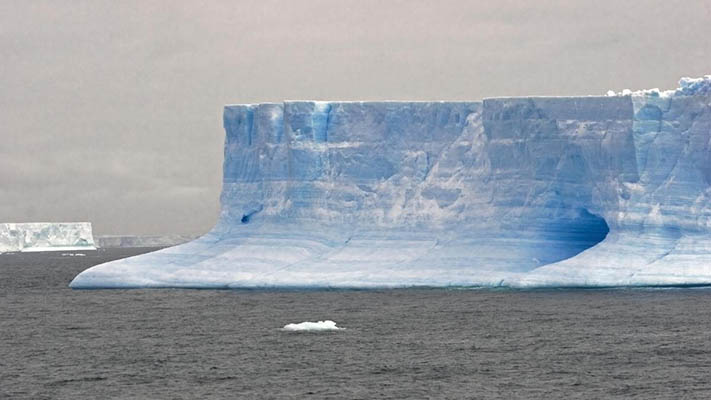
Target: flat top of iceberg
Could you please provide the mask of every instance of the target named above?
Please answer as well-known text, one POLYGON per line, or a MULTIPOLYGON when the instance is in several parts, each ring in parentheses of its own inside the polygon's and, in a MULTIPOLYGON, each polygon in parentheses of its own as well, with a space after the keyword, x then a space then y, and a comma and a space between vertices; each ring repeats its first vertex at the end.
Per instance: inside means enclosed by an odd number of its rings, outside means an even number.
POLYGON ((91 225, 91 222, 85 222, 79 221, 77 222, 4 222, 0 223, 0 224, 4 225, 21 226, 25 227, 27 226, 36 227, 68 225, 80 226, 81 225, 91 225))

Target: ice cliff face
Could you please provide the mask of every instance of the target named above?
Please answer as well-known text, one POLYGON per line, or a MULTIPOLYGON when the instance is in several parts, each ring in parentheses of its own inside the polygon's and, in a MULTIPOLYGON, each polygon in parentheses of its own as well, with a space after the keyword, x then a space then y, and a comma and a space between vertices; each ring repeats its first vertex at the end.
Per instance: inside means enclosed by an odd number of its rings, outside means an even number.
POLYGON ((95 250, 92 233, 91 223, 0 223, 0 253, 7 252, 29 252, 71 250, 95 250))
POLYGON ((210 233, 192 243, 91 268, 75 278, 71 287, 392 287, 412 285, 558 286, 678 285, 711 284, 711 89, 711 76, 695 80, 682 80, 682 88, 670 92, 648 91, 604 97, 486 99, 482 102, 301 102, 226 106, 224 116, 226 134, 222 212, 218 224, 210 233))

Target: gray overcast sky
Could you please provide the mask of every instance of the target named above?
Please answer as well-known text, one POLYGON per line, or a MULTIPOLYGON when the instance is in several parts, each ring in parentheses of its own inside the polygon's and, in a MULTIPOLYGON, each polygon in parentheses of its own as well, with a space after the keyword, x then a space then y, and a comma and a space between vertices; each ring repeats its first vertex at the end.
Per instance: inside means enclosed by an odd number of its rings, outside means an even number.
POLYGON ((0 0, 0 221, 92 221, 97 234, 196 234, 209 230, 219 214, 223 134, 221 116, 223 104, 291 99, 356 100, 360 99, 473 100, 495 96, 604 94, 608 89, 673 88, 680 77, 711 74, 711 0, 482 1, 188 1, 38 1, 0 0))

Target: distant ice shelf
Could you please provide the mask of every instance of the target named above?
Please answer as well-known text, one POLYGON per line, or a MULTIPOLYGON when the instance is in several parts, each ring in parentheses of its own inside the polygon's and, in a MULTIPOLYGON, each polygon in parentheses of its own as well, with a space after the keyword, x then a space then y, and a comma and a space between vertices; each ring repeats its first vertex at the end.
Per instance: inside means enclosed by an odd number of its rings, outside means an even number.
POLYGON ((77 223, 0 223, 0 253, 7 252, 34 252, 88 250, 95 250, 91 224, 87 222, 77 223))
POLYGON ((98 247, 103 248, 135 248, 158 247, 168 247, 188 242, 195 239, 195 236, 175 235, 100 235, 95 237, 95 241, 98 247))
POLYGON ((197 240, 160 251, 96 266, 78 275, 70 285, 74 288, 174 287, 211 288, 272 287, 347 287, 468 286, 560 287, 711 285, 711 76, 696 79, 682 78, 679 89, 613 92, 609 96, 496 98, 475 102, 322 102, 308 101, 226 106, 223 114, 226 134, 221 216, 213 230, 197 240))

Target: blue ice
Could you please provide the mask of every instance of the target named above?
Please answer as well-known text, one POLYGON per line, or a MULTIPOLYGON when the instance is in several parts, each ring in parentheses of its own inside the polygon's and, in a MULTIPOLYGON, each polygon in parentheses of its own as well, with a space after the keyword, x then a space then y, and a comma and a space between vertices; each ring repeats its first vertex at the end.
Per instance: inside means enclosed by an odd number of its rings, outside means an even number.
POLYGON ((70 285, 76 288, 175 287, 214 288, 267 287, 351 287, 464 286, 557 287, 692 285, 711 283, 711 76, 682 80, 679 90, 628 92, 620 96, 497 98, 476 102, 293 102, 225 106, 224 115, 226 134, 221 216, 213 230, 193 242, 152 253, 99 265, 79 274, 70 285))

